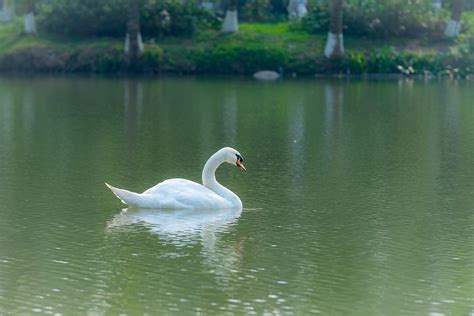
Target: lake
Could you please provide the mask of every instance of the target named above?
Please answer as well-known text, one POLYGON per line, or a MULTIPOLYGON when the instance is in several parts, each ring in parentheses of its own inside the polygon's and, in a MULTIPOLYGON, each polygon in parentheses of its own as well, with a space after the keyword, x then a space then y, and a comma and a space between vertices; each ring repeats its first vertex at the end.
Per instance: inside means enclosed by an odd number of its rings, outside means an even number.
POLYGON ((0 77, 0 314, 160 314, 415 315, 474 315, 474 82, 454 81, 393 81, 287 80, 270 83, 224 78, 120 78, 41 76, 37 77, 0 77), (243 155, 248 173, 227 164, 220 167, 216 178, 241 198, 244 210, 161 211, 127 210, 103 183, 141 192, 164 179, 179 177, 200 182, 202 167, 210 155, 223 146, 235 147, 243 155))

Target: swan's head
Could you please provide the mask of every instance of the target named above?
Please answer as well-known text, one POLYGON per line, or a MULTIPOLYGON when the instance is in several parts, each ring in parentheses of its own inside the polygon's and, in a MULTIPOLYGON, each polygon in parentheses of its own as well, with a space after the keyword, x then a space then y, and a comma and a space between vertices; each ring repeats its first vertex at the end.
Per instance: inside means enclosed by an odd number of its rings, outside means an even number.
POLYGON ((244 165, 243 164, 243 159, 241 155, 238 151, 234 149, 229 147, 226 147, 222 149, 222 151, 225 156, 225 161, 236 166, 243 171, 247 171, 244 165))

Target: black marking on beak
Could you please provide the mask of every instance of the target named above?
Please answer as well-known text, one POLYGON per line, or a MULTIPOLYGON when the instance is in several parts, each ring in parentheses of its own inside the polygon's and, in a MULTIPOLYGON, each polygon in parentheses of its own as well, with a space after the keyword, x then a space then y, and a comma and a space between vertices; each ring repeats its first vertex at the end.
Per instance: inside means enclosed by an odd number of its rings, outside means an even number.
POLYGON ((236 155, 237 157, 236 166, 243 171, 246 171, 246 169, 244 165, 242 164, 243 160, 242 156, 238 155, 237 153, 236 155))

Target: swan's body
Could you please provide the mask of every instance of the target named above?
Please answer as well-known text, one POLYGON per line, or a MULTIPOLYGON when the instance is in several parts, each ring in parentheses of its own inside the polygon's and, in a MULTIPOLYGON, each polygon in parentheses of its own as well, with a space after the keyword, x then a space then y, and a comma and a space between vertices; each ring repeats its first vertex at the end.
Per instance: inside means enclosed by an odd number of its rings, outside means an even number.
POLYGON ((224 162, 232 163, 244 171, 246 170, 242 163, 243 160, 240 154, 234 149, 227 147, 218 151, 208 159, 204 167, 202 175, 203 185, 197 183, 186 179, 170 179, 162 182, 148 189, 142 193, 131 192, 123 189, 119 189, 106 184, 119 199, 126 205, 142 208, 169 209, 211 209, 242 208, 242 203, 238 196, 217 182, 215 178, 215 170, 224 162))

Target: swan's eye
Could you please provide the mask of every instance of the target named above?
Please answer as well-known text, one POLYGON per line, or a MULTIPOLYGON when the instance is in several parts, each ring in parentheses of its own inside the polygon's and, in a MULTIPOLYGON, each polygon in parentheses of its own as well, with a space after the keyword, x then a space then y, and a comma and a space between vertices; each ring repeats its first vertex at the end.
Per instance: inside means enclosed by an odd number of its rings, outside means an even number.
POLYGON ((243 156, 241 156, 237 154, 236 153, 237 161, 242 162, 244 161, 242 157, 243 156))

